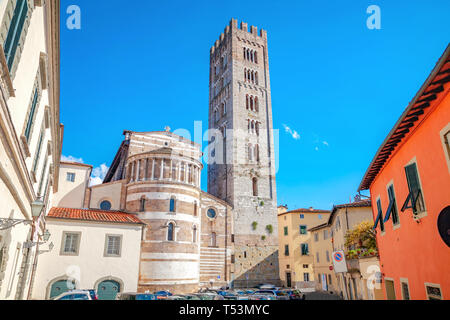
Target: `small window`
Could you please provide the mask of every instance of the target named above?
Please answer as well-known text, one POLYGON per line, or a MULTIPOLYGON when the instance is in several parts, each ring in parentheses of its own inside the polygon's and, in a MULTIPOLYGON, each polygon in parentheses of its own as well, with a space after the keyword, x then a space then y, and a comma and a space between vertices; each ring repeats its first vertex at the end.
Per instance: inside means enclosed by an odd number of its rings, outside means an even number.
POLYGON ((174 213, 176 210, 176 201, 174 197, 173 197, 170 199, 169 212, 174 213))
POLYGON ((175 237, 174 236, 174 228, 175 230, 174 222, 173 224, 172 222, 168 224, 168 230, 167 237, 167 241, 174 241, 175 237))
POLYGON ((307 243, 303 243, 302 245, 301 243, 301 254, 304 255, 309 255, 309 248, 307 243))
POLYGON ((252 180, 253 188, 253 196, 256 197, 258 196, 258 183, 257 178, 253 178, 252 180))
POLYGON ((286 269, 290 269, 290 265, 288 265, 290 264, 286 265, 286 269))
POLYGON ((67 173, 66 181, 67 180, 69 182, 74 182, 75 180, 75 173, 67 173))
POLYGON ((307 264, 303 264, 303 268, 306 269, 310 268, 309 267, 309 265, 307 264))
POLYGON ((288 227, 284 227, 284 235, 287 236, 288 234, 288 227))
POLYGON ((330 255, 329 251, 326 251, 326 258, 327 262, 330 262, 330 255))
POLYGON ((310 281, 310 277, 309 273, 304 273, 304 280, 305 282, 309 282, 310 281))
POLYGON ((441 291, 440 286, 436 285, 428 284, 426 286, 426 291, 428 299, 429 300, 442 300, 442 295, 441 291))
POLYGON ((285 253, 284 251, 285 256, 289 256, 289 245, 285 245, 285 253))
POLYGON ((332 278, 330 274, 328 276, 328 284, 331 285, 332 285, 332 278))
POLYGON ((121 253, 121 241, 122 237, 121 236, 111 235, 107 235, 106 238, 106 252, 105 256, 120 257, 121 253))
POLYGON ((306 235, 307 233, 307 226, 305 225, 300 225, 300 234, 302 235, 306 235))
POLYGON ((305 218, 304 214, 300 214, 300 219, 304 219, 305 218))
POLYGON ((213 219, 215 219, 217 215, 215 210, 211 208, 209 210, 208 208, 207 214, 208 218, 213 219))
POLYGON ((80 234, 78 233, 64 233, 63 236, 64 239, 63 243, 62 254, 65 255, 78 255, 79 248, 80 234))
POLYGON ((403 300, 410 300, 409 287, 407 282, 402 281, 401 284, 402 290, 402 294, 403 300))
POLYGON ((320 234, 316 233, 315 232, 314 237, 315 242, 318 242, 319 240, 319 235, 320 234))
POLYGON ((211 241, 210 246, 212 247, 216 247, 217 245, 216 233, 214 232, 212 232, 211 235, 211 241))
POLYGON ((320 256, 319 252, 316 252, 316 262, 319 263, 320 263, 320 256))
POLYGON ((323 234, 324 238, 324 240, 328 239, 329 235, 329 234, 328 230, 324 230, 323 234))
POLYGON ((140 212, 145 212, 145 208, 146 200, 145 198, 141 198, 140 203, 140 212))
POLYGON ((423 196, 420 184, 418 172, 416 163, 412 163, 412 164, 405 167, 405 172, 409 190, 409 194, 402 207, 402 212, 409 208, 411 208, 416 215, 426 210, 425 208, 423 196))
POLYGON ((198 204, 196 200, 194 203, 194 216, 197 216, 198 214, 198 204))
POLYGON ((105 200, 101 202, 100 207, 101 210, 110 210, 112 206, 110 201, 105 200))

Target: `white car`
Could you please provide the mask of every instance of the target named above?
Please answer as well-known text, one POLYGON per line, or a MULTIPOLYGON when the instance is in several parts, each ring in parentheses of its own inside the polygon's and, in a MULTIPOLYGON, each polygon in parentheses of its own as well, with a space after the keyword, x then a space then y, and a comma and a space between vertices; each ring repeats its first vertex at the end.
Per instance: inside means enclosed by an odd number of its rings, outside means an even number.
POLYGON ((92 297, 90 292, 85 290, 76 290, 72 291, 66 292, 52 299, 55 300, 94 300, 92 297))

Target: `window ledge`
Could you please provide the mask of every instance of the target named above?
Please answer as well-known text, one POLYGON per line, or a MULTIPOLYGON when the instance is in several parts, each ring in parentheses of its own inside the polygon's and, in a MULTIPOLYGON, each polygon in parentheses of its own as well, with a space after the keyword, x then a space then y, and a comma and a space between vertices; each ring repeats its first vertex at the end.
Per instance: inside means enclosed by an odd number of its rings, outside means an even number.
POLYGON ((5 84, 7 90, 10 97, 15 97, 15 94, 12 81, 11 79, 9 70, 7 65, 6 58, 4 54, 4 50, 2 45, 0 43, 0 56, 1 74, 0 74, 2 82, 5 84))
POLYGON ((24 135, 21 135, 20 140, 21 138, 22 145, 26 158, 30 157, 31 155, 31 153, 30 153, 28 144, 27 139, 24 135))

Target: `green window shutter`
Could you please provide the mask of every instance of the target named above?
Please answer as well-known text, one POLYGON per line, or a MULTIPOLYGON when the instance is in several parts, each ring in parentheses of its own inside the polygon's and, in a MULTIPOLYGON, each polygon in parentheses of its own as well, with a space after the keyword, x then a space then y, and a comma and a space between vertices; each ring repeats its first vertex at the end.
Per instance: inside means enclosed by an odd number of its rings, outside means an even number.
POLYGON ((383 219, 382 208, 380 199, 378 199, 377 202, 377 206, 378 214, 375 222, 374 227, 373 229, 375 230, 379 222, 380 225, 380 228, 383 233, 384 229, 384 223, 383 219))
MULTIPOLYGON (((409 199, 411 202, 411 207, 408 207, 413 209, 414 215, 425 210, 424 205, 423 195, 421 190, 420 185, 417 167, 416 163, 411 164, 405 167, 405 172, 410 193, 409 199)), ((404 208, 408 208, 407 203, 405 203, 404 208)))
POLYGON ((410 191, 416 194, 419 189, 419 183, 417 171, 417 165, 414 163, 405 168, 407 180, 410 191))
POLYGON ((32 124, 33 124, 34 116, 36 109, 39 95, 38 88, 35 89, 35 90, 33 99, 29 116, 28 115, 27 123, 25 131, 25 136, 27 140, 28 141, 29 141, 31 132, 32 124))
POLYGON ((17 0, 16 5, 8 32, 6 40, 4 44, 4 50, 9 70, 11 71, 19 42, 27 16, 28 10, 28 4, 27 0, 17 0))
POLYGON ((287 236, 288 234, 288 228, 286 227, 284 227, 284 235, 287 236))

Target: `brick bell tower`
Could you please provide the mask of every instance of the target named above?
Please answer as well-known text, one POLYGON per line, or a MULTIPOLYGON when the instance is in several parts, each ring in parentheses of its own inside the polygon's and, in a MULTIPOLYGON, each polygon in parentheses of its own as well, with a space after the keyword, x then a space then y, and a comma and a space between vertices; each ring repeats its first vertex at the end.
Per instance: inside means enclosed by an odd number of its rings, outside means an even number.
POLYGON ((267 32, 262 30, 258 33, 257 27, 251 26, 249 31, 247 24, 242 22, 238 28, 238 21, 233 18, 210 51, 209 137, 210 141, 208 155, 208 192, 217 197, 224 200, 233 206, 234 257, 235 261, 231 276, 235 287, 251 286, 262 283, 279 284, 277 212, 274 147, 267 39, 267 32))

